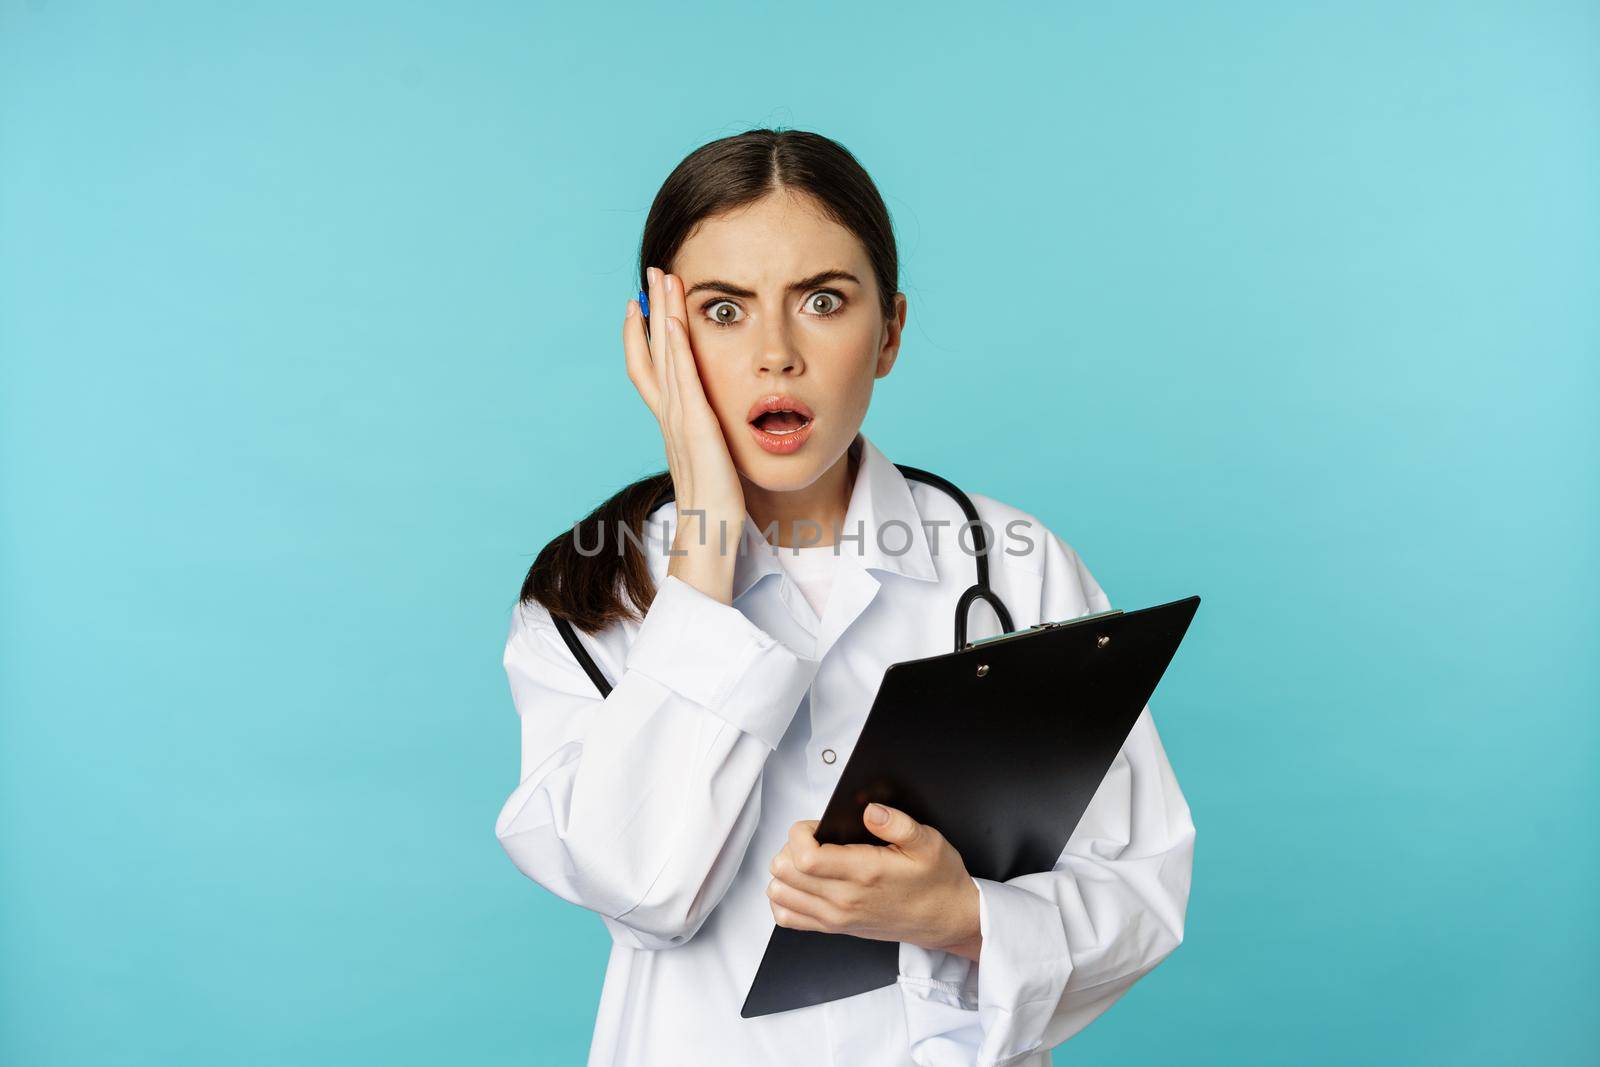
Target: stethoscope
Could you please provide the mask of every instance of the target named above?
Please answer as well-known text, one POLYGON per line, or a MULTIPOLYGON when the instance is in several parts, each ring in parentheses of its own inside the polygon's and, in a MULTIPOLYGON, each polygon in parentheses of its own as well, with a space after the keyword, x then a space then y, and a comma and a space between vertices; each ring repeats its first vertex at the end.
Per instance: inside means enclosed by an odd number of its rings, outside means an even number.
MULTIPOLYGON (((999 596, 989 587, 988 548, 983 525, 971 500, 956 486, 942 477, 916 467, 895 463, 905 477, 932 485, 950 495, 962 509, 973 535, 977 582, 962 593, 955 608, 954 649, 958 652, 966 648, 967 617, 972 603, 980 599, 987 601, 995 611, 1004 634, 1014 630, 1010 615, 999 596)), ((568 619, 551 616, 564 642, 604 698, 613 687, 582 645, 568 619)), ((667 502, 675 501, 675 489, 669 480, 650 507, 650 515, 667 502)), ((638 300, 647 337, 649 333, 649 306, 647 290, 639 290, 638 300)))
MULTIPOLYGON (((973 536, 977 582, 962 593, 955 608, 954 649, 960 651, 967 647, 967 616, 972 603, 980 599, 987 601, 996 613, 1005 634, 1014 630, 1011 617, 1001 599, 990 587, 989 580, 987 539, 976 509, 970 499, 957 487, 942 477, 912 466, 896 463, 896 467, 908 478, 932 485, 950 495, 958 504, 967 518, 973 536)), ((553 621, 564 642, 597 688, 603 698, 610 693, 612 686, 581 644, 575 630, 565 618, 553 617, 553 621)), ((651 506, 651 514, 664 504, 675 500, 675 490, 669 480, 651 506)))

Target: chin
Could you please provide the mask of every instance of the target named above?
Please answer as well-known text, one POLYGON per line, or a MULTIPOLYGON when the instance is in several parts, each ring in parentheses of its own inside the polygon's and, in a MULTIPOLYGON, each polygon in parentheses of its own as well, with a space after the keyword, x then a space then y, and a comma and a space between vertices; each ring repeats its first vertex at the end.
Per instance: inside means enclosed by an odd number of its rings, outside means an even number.
POLYGON ((830 440, 831 435, 811 436, 792 453, 776 454, 768 451, 756 443, 748 427, 740 427, 748 440, 733 450, 733 458, 739 471, 746 479, 769 492, 783 492, 800 490, 810 485, 838 460, 854 436, 840 444, 830 440))

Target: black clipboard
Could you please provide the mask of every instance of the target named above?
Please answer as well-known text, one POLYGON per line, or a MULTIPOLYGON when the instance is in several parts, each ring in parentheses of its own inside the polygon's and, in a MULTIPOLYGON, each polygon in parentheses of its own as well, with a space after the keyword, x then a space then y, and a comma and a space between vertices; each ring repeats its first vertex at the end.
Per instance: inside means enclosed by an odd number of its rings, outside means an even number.
MULTIPOLYGON (((1051 870, 1177 650, 1201 601, 1195 596, 1132 612, 1114 610, 983 639, 954 652, 890 664, 815 833, 819 843, 884 845, 861 822, 868 802, 883 802, 939 829, 961 855, 971 875, 1003 882, 1023 874, 1051 870)), ((740 1014, 749 1018, 832 1001, 892 984, 897 980, 899 943, 775 926, 740 1014)))

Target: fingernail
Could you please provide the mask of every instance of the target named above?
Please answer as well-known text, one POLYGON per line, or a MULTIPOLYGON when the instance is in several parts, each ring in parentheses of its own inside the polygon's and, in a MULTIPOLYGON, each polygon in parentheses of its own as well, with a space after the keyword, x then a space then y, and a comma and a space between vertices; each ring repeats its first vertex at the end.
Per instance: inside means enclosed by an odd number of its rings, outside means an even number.
POLYGON ((675 292, 677 282, 675 276, 668 274, 665 278, 665 285, 666 291, 670 294, 675 292))
POLYGON ((625 308, 625 319, 629 319, 633 318, 635 302, 633 298, 629 298, 626 303, 625 308))
POLYGON ((886 809, 876 804, 870 804, 868 810, 868 817, 870 821, 876 824, 882 824, 888 821, 888 813, 886 809))

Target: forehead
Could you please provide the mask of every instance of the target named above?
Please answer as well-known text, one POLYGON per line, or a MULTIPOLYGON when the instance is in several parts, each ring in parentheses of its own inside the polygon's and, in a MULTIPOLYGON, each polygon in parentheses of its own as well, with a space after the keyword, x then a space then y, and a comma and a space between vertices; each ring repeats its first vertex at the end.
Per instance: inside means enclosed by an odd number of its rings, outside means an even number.
POLYGON ((866 281, 869 265, 864 248, 852 232, 821 214, 809 197, 778 191, 748 206, 702 220, 674 257, 671 270, 691 286, 701 280, 713 278, 758 290, 779 289, 797 278, 835 267, 850 271, 866 281))

